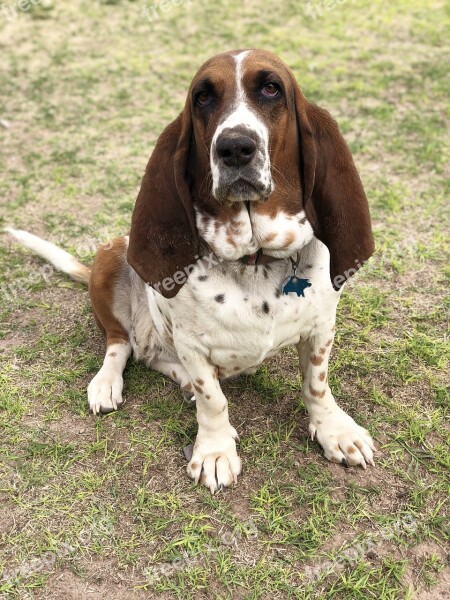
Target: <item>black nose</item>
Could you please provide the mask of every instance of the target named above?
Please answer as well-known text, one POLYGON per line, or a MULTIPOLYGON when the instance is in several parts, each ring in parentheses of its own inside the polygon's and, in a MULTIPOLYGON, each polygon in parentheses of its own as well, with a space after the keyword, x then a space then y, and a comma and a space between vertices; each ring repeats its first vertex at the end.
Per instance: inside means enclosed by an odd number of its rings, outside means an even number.
POLYGON ((217 154, 226 166, 242 166, 247 164, 250 162, 256 151, 256 144, 254 140, 248 136, 240 135, 237 136, 227 135, 219 139, 216 146, 217 154))

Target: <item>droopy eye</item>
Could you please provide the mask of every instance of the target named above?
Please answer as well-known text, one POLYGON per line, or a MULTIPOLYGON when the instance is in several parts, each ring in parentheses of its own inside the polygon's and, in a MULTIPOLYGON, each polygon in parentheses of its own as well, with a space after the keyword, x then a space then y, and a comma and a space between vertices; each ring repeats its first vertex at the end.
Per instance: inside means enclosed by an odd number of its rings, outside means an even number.
POLYGON ((202 107, 206 106, 212 102, 213 96, 208 92, 201 92, 197 95, 196 100, 197 104, 202 107))
POLYGON ((273 82, 267 82, 261 90, 262 95, 269 98, 275 98, 279 96, 280 90, 279 85, 273 82))

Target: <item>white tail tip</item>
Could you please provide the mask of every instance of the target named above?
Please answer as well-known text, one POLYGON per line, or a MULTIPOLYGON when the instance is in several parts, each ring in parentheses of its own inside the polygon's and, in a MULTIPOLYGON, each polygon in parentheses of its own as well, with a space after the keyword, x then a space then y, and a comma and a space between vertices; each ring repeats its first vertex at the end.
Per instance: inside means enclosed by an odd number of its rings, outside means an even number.
POLYGON ((33 252, 53 265, 58 270, 67 274, 74 280, 84 283, 88 283, 90 275, 90 268, 77 261, 74 257, 62 249, 53 244, 42 239, 37 236, 23 230, 15 229, 7 226, 4 230, 12 236, 24 246, 28 248, 33 252))

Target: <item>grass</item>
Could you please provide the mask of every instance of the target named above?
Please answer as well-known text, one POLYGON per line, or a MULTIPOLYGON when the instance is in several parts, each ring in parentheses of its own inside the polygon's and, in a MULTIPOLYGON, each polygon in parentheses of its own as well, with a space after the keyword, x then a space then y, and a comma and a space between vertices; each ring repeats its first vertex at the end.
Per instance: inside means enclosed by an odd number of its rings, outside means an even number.
POLYGON ((9 128, 0 127, 0 225, 23 227, 54 241, 89 263, 96 246, 128 230, 133 204, 146 162, 160 130, 180 112, 190 79, 203 60, 226 49, 251 46, 272 49, 292 67, 307 97, 332 111, 352 148, 371 206, 377 253, 342 295, 330 375, 331 386, 343 407, 372 432, 379 448, 376 469, 346 470, 325 461, 318 446, 307 439, 307 419, 300 395, 295 352, 288 349, 254 374, 225 383, 232 419, 241 435, 240 450, 245 469, 237 487, 213 497, 188 481, 181 449, 195 438, 195 414, 170 381, 136 363, 126 367, 125 407, 97 421, 88 413, 85 388, 101 364, 103 344, 92 317, 86 290, 55 272, 4 237, 0 246, 0 598, 227 598, 357 599, 442 598, 449 594, 449 400, 448 388, 449 226, 446 129, 448 82, 445 53, 449 32, 445 3, 437 0, 321 3, 323 16, 308 16, 306 5, 287 0, 277 3, 199 0, 171 4, 151 23, 143 13, 143 3, 124 0, 59 3, 45 0, 10 21, 0 14, 0 118, 9 122, 9 128))

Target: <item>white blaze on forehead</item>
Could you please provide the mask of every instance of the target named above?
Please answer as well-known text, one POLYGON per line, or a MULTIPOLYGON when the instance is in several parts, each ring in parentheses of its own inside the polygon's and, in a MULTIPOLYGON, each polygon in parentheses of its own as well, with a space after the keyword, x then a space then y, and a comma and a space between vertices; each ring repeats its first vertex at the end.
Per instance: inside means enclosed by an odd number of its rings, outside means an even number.
POLYGON ((245 95, 243 87, 242 77, 243 71, 243 63, 245 59, 249 53, 249 50, 241 52, 233 57, 235 61, 236 65, 236 84, 237 98, 237 102, 245 102, 245 95))
POLYGON ((250 108, 243 84, 244 62, 251 51, 247 50, 233 56, 235 64, 235 95, 232 104, 231 112, 226 115, 224 120, 220 122, 214 134, 211 146, 210 157, 211 168, 213 179, 213 193, 215 194, 219 185, 220 173, 220 167, 214 156, 214 151, 219 135, 226 129, 232 129, 238 127, 244 127, 255 134, 257 149, 256 158, 262 158, 262 165, 259 174, 259 181, 267 188, 273 189, 273 185, 270 170, 270 161, 268 147, 268 141, 269 139, 268 130, 265 124, 258 116, 255 110, 250 108))

